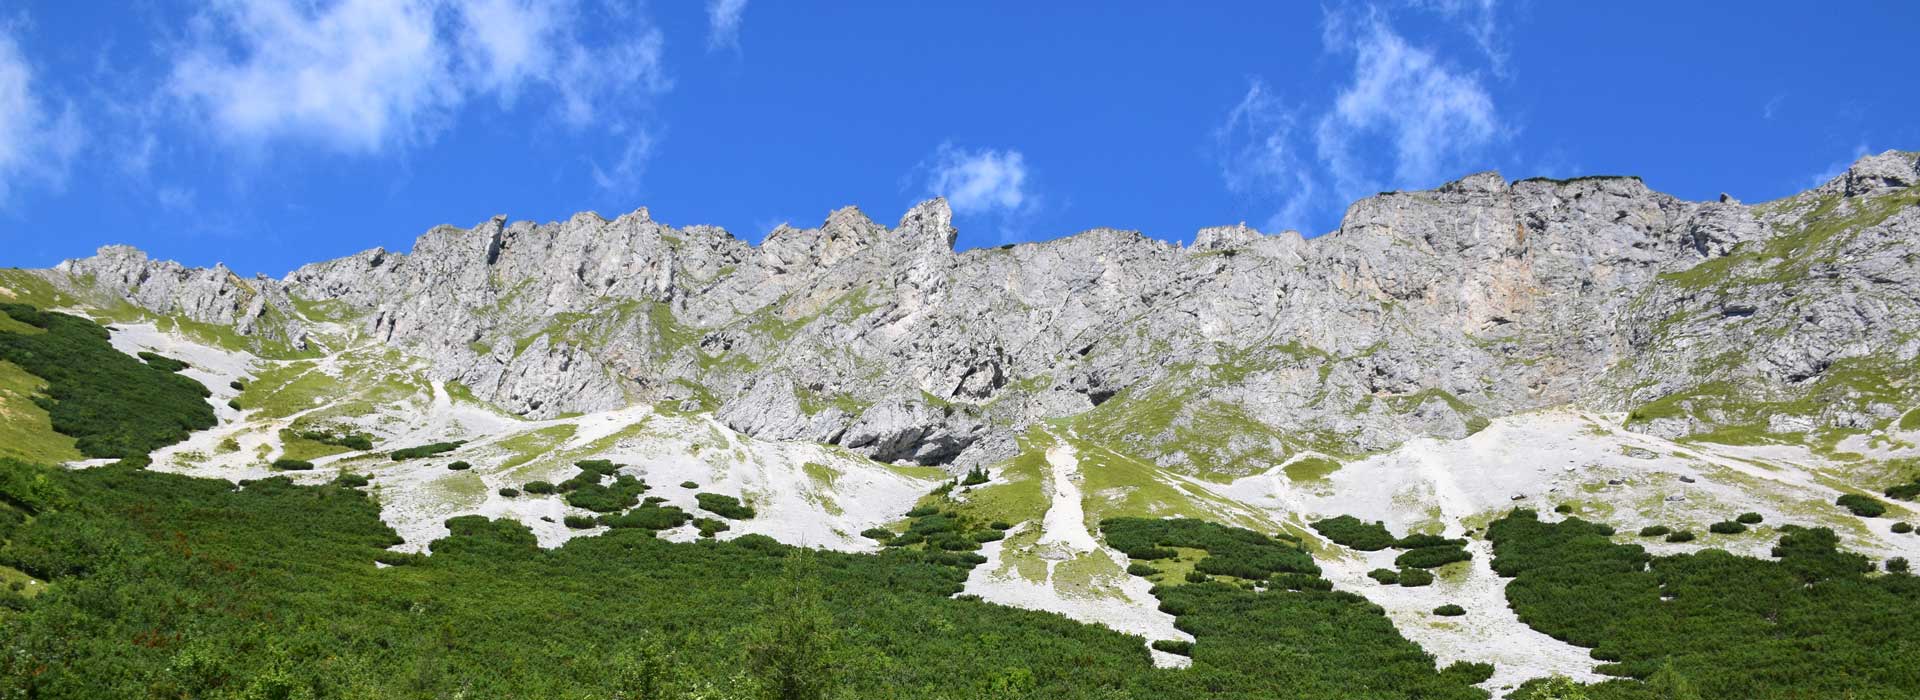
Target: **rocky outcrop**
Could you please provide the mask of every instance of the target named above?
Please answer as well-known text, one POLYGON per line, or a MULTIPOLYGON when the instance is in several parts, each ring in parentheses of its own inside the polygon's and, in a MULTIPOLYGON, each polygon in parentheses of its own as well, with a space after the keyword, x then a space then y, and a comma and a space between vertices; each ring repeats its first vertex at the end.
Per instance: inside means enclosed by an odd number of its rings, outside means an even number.
POLYGON ((1459 437, 1499 415, 1572 402, 1604 410, 1632 410, 1674 398, 1642 422, 1683 433, 1754 420, 1782 431, 1804 423, 1748 416, 1728 392, 1817 426, 1871 426, 1911 396, 1904 378, 1889 395, 1849 386, 1832 370, 1912 366, 1920 341, 1892 331, 1920 322, 1914 154, 1891 152, 1863 159, 1835 181, 1795 198, 1760 204, 1679 201, 1627 176, 1508 182, 1496 173, 1477 173, 1430 191, 1385 193, 1352 204, 1337 230, 1309 241, 1293 231, 1266 235, 1243 225, 1200 230, 1188 248, 1106 228, 1051 241, 955 252, 951 209, 940 199, 919 204, 888 228, 852 206, 832 212, 818 228, 779 227, 754 247, 713 226, 669 227, 642 209, 610 221, 591 213, 544 225, 496 217, 470 229, 433 228, 407 254, 377 250, 301 268, 282 281, 242 281, 221 269, 189 271, 117 249, 62 266, 137 304, 258 332, 260 313, 288 295, 343 304, 369 335, 430 360, 433 372, 515 412, 542 417, 644 401, 707 409, 736 430, 766 438, 834 443, 888 461, 964 465, 1005 456, 1025 425, 1063 417, 1171 467, 1256 471, 1303 450, 1346 455, 1388 448, 1413 436, 1459 437), (1812 392, 1831 392, 1833 401, 1801 402, 1812 392))

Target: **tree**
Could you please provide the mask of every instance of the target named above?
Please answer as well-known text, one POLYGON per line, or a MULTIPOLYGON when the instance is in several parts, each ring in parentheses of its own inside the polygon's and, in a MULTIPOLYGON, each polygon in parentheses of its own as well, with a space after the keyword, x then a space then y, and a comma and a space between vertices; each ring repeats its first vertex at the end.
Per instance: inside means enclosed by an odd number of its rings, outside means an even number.
POLYGON ((826 697, 835 686, 839 669, 837 627, 830 609, 825 602, 812 555, 802 550, 789 555, 784 563, 782 575, 767 585, 763 594, 761 623, 753 629, 745 646, 748 668, 759 684, 762 697, 771 700, 818 700, 826 697))

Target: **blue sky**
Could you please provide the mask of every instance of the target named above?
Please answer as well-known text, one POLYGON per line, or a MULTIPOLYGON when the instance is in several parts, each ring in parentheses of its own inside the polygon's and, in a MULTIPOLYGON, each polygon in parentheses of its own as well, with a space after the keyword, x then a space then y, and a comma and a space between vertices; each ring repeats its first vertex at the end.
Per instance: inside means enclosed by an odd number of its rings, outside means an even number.
POLYGON ((1446 0, 1372 4, 1246 3, 1019 3, 511 0, 216 0, 211 2, 54 0, 0 4, 0 265, 39 267, 115 242, 138 245, 159 257, 279 275, 300 264, 379 246, 402 250, 433 224, 472 225, 496 214, 547 222, 587 209, 610 217, 643 206, 669 225, 717 224, 752 242, 781 222, 811 226, 847 203, 890 225, 911 204, 937 192, 954 202, 962 248, 1053 238, 1102 225, 1187 241, 1199 227, 1244 221, 1266 230, 1331 231, 1350 200, 1382 190, 1426 188, 1475 170, 1498 169, 1508 177, 1634 174, 1679 197, 1766 200, 1807 188, 1864 152, 1920 148, 1920 98, 1910 61, 1920 5, 1887 1, 1811 11, 1802 3, 1573 3, 1446 0))

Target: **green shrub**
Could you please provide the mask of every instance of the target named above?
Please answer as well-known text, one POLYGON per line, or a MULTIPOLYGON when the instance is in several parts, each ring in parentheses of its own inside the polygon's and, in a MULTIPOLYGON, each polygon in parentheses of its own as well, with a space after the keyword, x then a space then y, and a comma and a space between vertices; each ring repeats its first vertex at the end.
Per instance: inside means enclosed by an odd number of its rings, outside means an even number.
POLYGON ((906 512, 906 517, 911 518, 918 518, 932 515, 938 512, 938 507, 931 505, 924 505, 913 508, 906 512))
POLYGON ((31 400, 50 415, 52 430, 75 438, 75 449, 85 456, 99 458, 125 458, 145 455, 156 449, 185 440, 191 432, 212 427, 218 423, 213 407, 204 400, 212 393, 196 380, 146 364, 113 348, 107 330, 92 321, 60 313, 43 312, 29 305, 0 303, 0 312, 19 322, 43 329, 43 333, 0 332, 0 358, 47 382, 43 391, 31 400))
POLYGON ((1193 648, 1193 642, 1181 640, 1154 640, 1151 644, 1151 648, 1161 652, 1191 657, 1193 648))
POLYGON ((1332 582, 1313 574, 1293 573, 1275 573, 1269 580, 1270 587, 1291 591, 1303 591, 1310 590, 1329 591, 1333 589, 1332 582))
MULTIPOLYGON (((581 485, 569 490, 566 484, 559 485, 557 489, 566 493, 565 502, 572 506, 600 513, 610 513, 631 508, 639 504, 641 495, 646 489, 646 485, 631 475, 621 474, 610 486, 593 483, 581 485)), ((599 473, 588 472, 597 478, 599 473)))
POLYGON ((1713 523, 1709 527, 1709 532, 1717 534, 1739 534, 1747 531, 1747 526, 1741 523, 1734 521, 1721 521, 1713 523))
POLYGON ((465 441, 455 441, 453 442, 439 442, 402 449, 392 452, 390 456, 395 461, 402 461, 436 455, 454 450, 463 445, 465 441))
POLYGON ((865 529, 860 534, 864 537, 875 540, 884 541, 889 540, 895 537, 895 533, 888 529, 877 527, 865 529))
POLYGON ((672 529, 683 525, 692 520, 692 516, 675 506, 642 506, 618 515, 606 515, 600 517, 600 522, 608 527, 618 529, 641 529, 653 531, 672 529))
POLYGON ((1398 549, 1416 549, 1434 547, 1463 547, 1467 542, 1463 539, 1452 539, 1437 535, 1423 534, 1413 534, 1395 540, 1391 547, 1398 549))
POLYGON ((1434 609, 1432 614, 1445 617, 1454 617, 1466 615, 1466 610, 1462 607, 1456 604, 1445 604, 1434 609))
POLYGON ((1573 505, 1566 503, 1558 504, 1554 509, 1554 513, 1565 514, 1569 514, 1573 512, 1573 505))
POLYGON ((991 479, 986 469, 976 466, 969 470, 965 476, 961 484, 965 486, 972 486, 987 483, 991 479))
POLYGON ((1910 482, 1890 487, 1884 491, 1884 495, 1895 500, 1912 501, 1920 497, 1920 477, 1916 477, 1910 482))
POLYGON ((644 498, 642 502, 645 505, 657 505, 668 501, 665 498, 656 496, 650 496, 644 498))
POLYGON ((723 517, 731 519, 752 519, 755 515, 754 509, 741 503, 737 498, 720 494, 702 492, 695 495, 699 508, 723 517))
POLYGON ((693 522, 699 532, 699 536, 710 538, 719 532, 726 531, 731 527, 725 522, 721 520, 710 518, 697 518, 693 522))
POLYGON ((1762 515, 1755 512, 1747 512, 1739 515, 1735 520, 1739 523, 1746 525, 1752 525, 1761 523, 1764 519, 1762 515))
POLYGON ((370 482, 370 477, 366 475, 347 473, 341 473, 334 482, 342 486, 355 488, 367 486, 370 482))
POLYGON ((1394 570, 1382 568, 1369 571, 1368 576, 1377 582, 1384 585, 1392 585, 1398 583, 1398 575, 1394 570))
POLYGON ((239 380, 234 380, 229 382, 229 386, 232 390, 239 391, 245 391, 245 384, 239 380))
POLYGON ((1638 534, 1642 537, 1654 537, 1668 535, 1673 531, 1667 526, 1663 525, 1651 525, 1642 528, 1638 534))
POLYGON ((1150 577, 1161 573, 1161 570, 1144 563, 1135 562, 1128 565, 1127 574, 1140 577, 1150 577))
POLYGON ((572 515, 568 515, 563 518, 563 522, 565 526, 571 529, 589 529, 596 526, 597 522, 595 518, 586 516, 572 515))
POLYGON ((548 482, 540 480, 536 480, 525 483, 521 489, 526 493, 540 495, 552 494, 556 492, 555 486, 548 482))
POLYGON ((1886 510, 1885 505, 1872 497, 1856 494, 1846 494, 1839 497, 1836 501, 1837 505, 1844 507, 1855 516, 1871 518, 1883 515, 1886 510))
POLYGON ((1432 573, 1424 569, 1412 568, 1402 568, 1397 573, 1398 584, 1404 587, 1421 587, 1429 585, 1435 580, 1432 573))
POLYGON ((1391 546, 1396 540, 1382 523, 1366 523, 1350 515, 1343 515, 1337 517, 1312 523, 1312 528, 1332 542, 1360 551, 1377 551, 1391 546))
POLYGON ((510 498, 515 498, 520 495, 520 491, 511 487, 503 487, 497 490, 497 494, 503 497, 510 498))
POLYGON ((1685 530, 1682 530, 1671 533, 1665 537, 1665 541, 1671 543, 1683 543, 1690 542, 1696 539, 1695 534, 1690 531, 1685 530))
POLYGON ((187 369, 191 366, 184 362, 148 351, 140 351, 135 354, 149 365, 163 371, 176 373, 187 369))
POLYGON ((455 471, 461 471, 471 469, 471 464, 465 461, 455 461, 447 464, 447 469, 455 471))
POLYGON ((1005 533, 1001 531, 996 530, 990 529, 973 530, 969 536, 976 542, 983 543, 997 541, 1001 540, 1005 538, 1005 533))
POLYGON ((1004 531, 1012 529, 1012 525, 1003 521, 995 521, 990 524, 991 529, 1004 531))
POLYGON ((691 490, 699 488, 699 484, 693 481, 684 481, 679 485, 683 488, 691 490))
POLYGON ((1232 528, 1186 519, 1113 518, 1101 522, 1101 530, 1109 545, 1135 559, 1152 560, 1170 558, 1175 552, 1170 547, 1186 547, 1206 550, 1207 556, 1195 564, 1195 570, 1204 574, 1228 576, 1256 581, 1284 572, 1319 574, 1321 570, 1297 544, 1284 542, 1263 534, 1240 528, 1232 528))
POLYGON ((1395 558, 1395 566, 1403 569, 1412 568, 1429 569, 1455 562, 1471 560, 1471 555, 1458 545, 1449 545, 1407 550, 1395 558))
POLYGON ((1210 580, 1207 574, 1201 571, 1195 570, 1191 570, 1185 576, 1185 580, 1190 583, 1204 583, 1210 580))
POLYGON ((583 470, 611 476, 614 472, 618 470, 619 466, 610 460, 604 459, 590 459, 577 461, 573 465, 583 470))
POLYGON ((1909 561, 1903 557, 1896 557, 1888 559, 1885 563, 1885 568, 1887 572, 1895 574, 1904 574, 1909 573, 1910 567, 1909 561))
POLYGON ((237 411, 243 410, 241 405, 237 399, 231 399, 225 404, 231 409, 237 411))
POLYGON ((304 460, 281 458, 272 462, 272 468, 284 471, 305 471, 314 469, 314 463, 304 460))
POLYGON ((1891 532, 1898 534, 1906 534, 1911 532, 1915 529, 1908 521, 1895 522, 1891 527, 1891 532))

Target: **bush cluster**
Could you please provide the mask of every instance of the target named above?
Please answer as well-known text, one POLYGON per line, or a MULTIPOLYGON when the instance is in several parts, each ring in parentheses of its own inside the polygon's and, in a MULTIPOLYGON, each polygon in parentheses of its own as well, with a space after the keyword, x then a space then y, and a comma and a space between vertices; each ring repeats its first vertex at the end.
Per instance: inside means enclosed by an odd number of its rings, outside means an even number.
POLYGON ((1466 611, 1463 607, 1456 604, 1445 604, 1434 609, 1432 614, 1445 617, 1453 617, 1466 615, 1466 611))
POLYGON ((680 527, 693 519, 691 515, 676 506, 654 506, 644 505, 619 514, 604 515, 599 518, 601 524, 617 529, 640 529, 654 531, 666 530, 680 527))
MULTIPOLYGON (((569 487, 569 483, 564 482, 556 488, 566 493, 565 500, 569 505, 600 513, 610 513, 631 508, 639 504, 641 496, 649 487, 642 481, 626 474, 621 474, 609 485, 593 483, 569 487)), ((587 472, 598 479, 599 473, 587 472)))
POLYGON ((305 471, 314 469, 315 465, 310 461, 295 459, 281 458, 273 461, 271 465, 273 469, 285 471, 305 471))
POLYGON ((1901 521, 1893 524, 1890 529, 1894 534, 1906 534, 1914 531, 1914 527, 1909 522, 1901 521))
POLYGON ((531 494, 542 495, 552 494, 556 492, 556 488, 552 483, 541 480, 535 480, 523 484, 522 489, 525 493, 531 494))
POLYGON ((1198 573, 1227 576, 1256 581, 1264 580, 1277 573, 1301 573, 1319 575, 1320 569, 1299 545, 1241 528, 1227 528, 1197 520, 1181 519, 1117 518, 1101 521, 1100 528, 1109 545, 1135 559, 1148 561, 1171 558, 1174 546, 1207 550, 1207 556, 1195 565, 1198 573))
POLYGON ((1888 498, 1905 501, 1912 501, 1920 498, 1920 477, 1916 477, 1910 482, 1893 486, 1885 489, 1884 494, 1888 498))
POLYGON ((1739 534, 1747 531, 1747 526, 1741 523, 1734 521, 1720 521, 1711 524, 1708 529, 1711 533, 1718 534, 1739 534))
POLYGON ((465 441, 453 441, 451 442, 438 442, 406 448, 392 452, 390 456, 393 461, 400 461, 427 457, 452 451, 463 445, 465 441))
POLYGON ((1376 551, 1393 546, 1395 539, 1382 523, 1367 523, 1349 515, 1342 515, 1337 517, 1314 522, 1311 526, 1317 532, 1331 541, 1349 548, 1361 551, 1376 551))
POLYGON ((515 498, 519 496, 521 492, 515 488, 509 487, 503 487, 497 490, 497 495, 507 498, 515 498))
POLYGON ((346 432, 336 432, 324 430, 307 430, 296 433, 296 437, 317 443, 347 448, 358 451, 369 451, 373 449, 371 437, 365 434, 346 432))
POLYGON ((1666 525, 1650 525, 1639 530, 1638 535, 1642 537, 1654 537, 1668 535, 1673 531, 1666 525))
POLYGON ((595 517, 575 515, 568 515, 563 518, 563 524, 567 527, 573 529, 589 529, 596 526, 598 523, 595 517))
POLYGON ((987 483, 990 479, 989 473, 985 468, 976 466, 970 469, 965 476, 961 483, 964 486, 972 486, 987 483))
POLYGON ((148 365, 166 372, 175 373, 188 369, 190 364, 155 353, 147 351, 138 351, 136 355, 148 365))
POLYGON ((43 329, 45 333, 17 333, 0 331, 0 358, 47 382, 43 394, 32 399, 49 414, 54 431, 76 438, 75 449, 90 458, 123 458, 139 456, 186 439, 191 432, 212 427, 218 422, 213 409, 206 401, 212 392, 194 379, 144 363, 113 348, 106 329, 89 320, 21 304, 3 303, 0 311, 17 321, 43 329))
POLYGON ((1764 519, 1761 514, 1754 512, 1745 512, 1736 517, 1735 521, 1745 525, 1752 525, 1761 523, 1764 519))
POLYGON ((1396 574, 1397 582, 1403 587, 1422 587, 1432 584, 1434 580, 1433 574, 1426 569, 1412 568, 1402 568, 1396 574))
POLYGON ((697 518, 693 522, 701 537, 710 538, 720 532, 730 530, 730 525, 724 521, 712 518, 697 518))
POLYGON ((342 473, 336 478, 335 483, 345 487, 353 488, 366 487, 372 479, 366 475, 350 473, 342 473))
POLYGON ((741 503, 737 498, 721 494, 703 492, 694 494, 699 508, 725 518, 740 520, 753 518, 755 514, 754 509, 741 503))
POLYGON ((1393 585, 1398 583, 1398 575, 1396 571, 1391 569, 1380 568, 1370 571, 1367 575, 1378 583, 1385 585, 1393 585))
POLYGON ((1192 656, 1193 642, 1181 640, 1154 640, 1151 644, 1151 648, 1162 652, 1184 656, 1192 656))
POLYGON ((1886 508, 1883 503, 1871 497, 1858 494, 1846 494, 1839 497, 1835 503, 1840 506, 1845 508, 1855 516, 1870 518, 1879 517, 1885 513, 1886 508))
POLYGON ((1681 530, 1673 532, 1665 537, 1665 541, 1671 543, 1684 543, 1693 541, 1697 538, 1693 532, 1685 530, 1681 530))
POLYGON ((470 469, 472 465, 464 460, 460 461, 455 461, 448 464, 447 469, 454 471, 462 471, 470 469))

